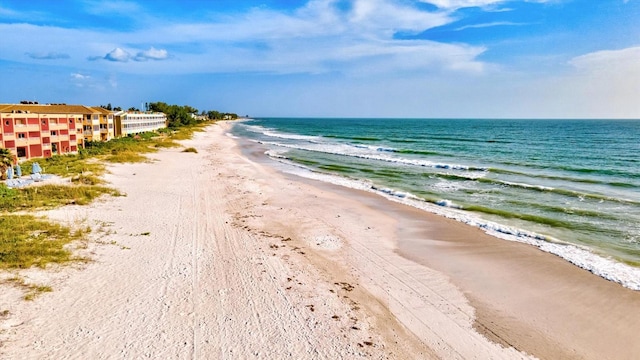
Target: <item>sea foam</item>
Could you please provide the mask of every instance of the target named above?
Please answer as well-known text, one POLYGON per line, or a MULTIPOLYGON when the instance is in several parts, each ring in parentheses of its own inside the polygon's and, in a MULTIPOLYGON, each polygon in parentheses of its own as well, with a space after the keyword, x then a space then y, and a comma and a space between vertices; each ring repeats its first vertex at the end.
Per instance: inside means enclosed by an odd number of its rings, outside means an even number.
POLYGON ((276 155, 277 160, 289 166, 283 169, 286 172, 307 178, 321 181, 354 189, 372 192, 391 200, 442 216, 482 229, 488 234, 501 239, 523 243, 534 246, 541 250, 558 256, 581 268, 589 271, 596 275, 619 284, 632 290, 640 291, 640 268, 636 268, 596 254, 589 249, 566 243, 543 235, 482 219, 474 214, 460 210, 459 206, 448 200, 444 199, 439 201, 435 204, 427 202, 409 193, 398 191, 388 188, 380 188, 368 181, 350 179, 345 177, 317 172, 304 166, 287 161, 285 157, 276 155))

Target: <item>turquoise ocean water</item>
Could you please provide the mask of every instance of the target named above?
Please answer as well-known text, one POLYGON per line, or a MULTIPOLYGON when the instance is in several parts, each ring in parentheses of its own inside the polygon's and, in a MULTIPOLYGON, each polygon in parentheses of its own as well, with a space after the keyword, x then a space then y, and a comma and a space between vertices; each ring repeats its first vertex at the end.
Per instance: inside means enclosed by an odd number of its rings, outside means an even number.
POLYGON ((300 175, 371 191, 398 201, 468 223, 504 239, 524 242, 560 256, 588 270, 633 289, 640 290, 640 120, 514 120, 464 119, 322 119, 263 118, 236 123, 232 135, 261 143, 269 149, 266 154, 300 175))

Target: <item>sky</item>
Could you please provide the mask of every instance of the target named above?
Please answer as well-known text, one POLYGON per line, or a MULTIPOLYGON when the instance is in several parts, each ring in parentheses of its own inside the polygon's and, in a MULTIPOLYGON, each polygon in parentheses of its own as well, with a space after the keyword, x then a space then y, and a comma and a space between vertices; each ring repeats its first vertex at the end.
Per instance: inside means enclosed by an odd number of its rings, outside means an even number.
POLYGON ((192 0, 170 1, 87 0, 0 0, 0 103, 14 103, 24 100, 52 103, 138 107, 156 101, 252 116, 326 117, 506 118, 640 118, 640 0, 192 0))

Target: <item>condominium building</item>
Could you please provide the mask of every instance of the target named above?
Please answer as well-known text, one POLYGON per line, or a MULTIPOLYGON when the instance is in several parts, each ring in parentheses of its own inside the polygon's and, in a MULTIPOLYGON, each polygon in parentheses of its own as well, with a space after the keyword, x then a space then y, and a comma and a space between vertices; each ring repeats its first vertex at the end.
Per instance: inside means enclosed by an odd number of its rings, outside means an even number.
POLYGON ((84 142, 83 121, 85 115, 95 111, 85 106, 79 105, 49 104, 45 105, 37 104, 0 104, 0 147, 9 149, 19 161, 37 157, 50 157, 55 154, 63 154, 77 152, 79 148, 83 147, 84 142))
POLYGON ((88 107, 93 112, 85 114, 83 125, 85 141, 109 141, 115 137, 114 118, 114 112, 108 110, 100 107, 88 107))
POLYGON ((121 111, 114 114, 115 122, 115 136, 117 137, 138 134, 143 132, 154 131, 167 127, 167 118, 165 114, 160 112, 121 111))
POLYGON ((116 137, 138 134, 144 132, 158 130, 167 126, 167 119, 165 113, 130 111, 113 112, 100 107, 92 107, 81 105, 51 104, 22 103, 20 104, 0 104, 0 148, 5 148, 10 150, 18 160, 24 160, 40 157, 48 158, 56 154, 74 153, 84 146, 85 141, 108 141, 116 137))

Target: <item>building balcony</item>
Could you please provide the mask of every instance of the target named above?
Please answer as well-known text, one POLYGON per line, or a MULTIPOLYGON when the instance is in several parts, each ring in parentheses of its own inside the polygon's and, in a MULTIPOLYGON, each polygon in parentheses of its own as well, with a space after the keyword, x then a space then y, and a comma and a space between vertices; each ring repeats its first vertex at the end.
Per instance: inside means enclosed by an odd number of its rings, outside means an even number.
POLYGON ((40 131, 40 128, 38 124, 16 124, 15 127, 15 129, 21 131, 19 132, 36 131, 40 131))
POLYGON ((4 133, 4 140, 15 140, 15 133, 4 133))

